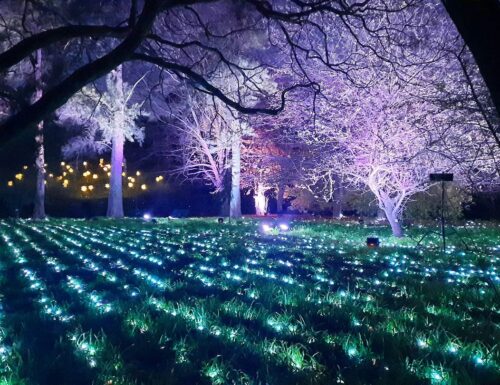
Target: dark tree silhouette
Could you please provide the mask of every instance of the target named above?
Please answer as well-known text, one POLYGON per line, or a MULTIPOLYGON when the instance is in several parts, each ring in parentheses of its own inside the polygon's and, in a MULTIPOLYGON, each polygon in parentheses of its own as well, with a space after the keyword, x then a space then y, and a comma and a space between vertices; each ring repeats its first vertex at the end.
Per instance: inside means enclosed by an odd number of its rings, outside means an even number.
POLYGON ((473 55, 477 63, 481 73, 488 87, 497 110, 500 111, 500 2, 497 0, 482 0, 478 1, 464 0, 442 0, 450 16, 473 55))

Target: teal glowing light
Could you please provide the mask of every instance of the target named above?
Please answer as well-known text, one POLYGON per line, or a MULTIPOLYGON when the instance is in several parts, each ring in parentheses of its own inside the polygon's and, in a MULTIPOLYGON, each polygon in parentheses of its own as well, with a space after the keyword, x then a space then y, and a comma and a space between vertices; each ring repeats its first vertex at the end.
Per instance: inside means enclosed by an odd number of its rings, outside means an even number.
MULTIPOLYGON (((497 238, 485 239, 490 254, 487 263, 479 264, 477 253, 456 248, 448 255, 435 254, 430 244, 416 250, 409 239, 383 242, 384 246, 376 251, 359 248, 365 236, 355 227, 325 225, 316 235, 311 229, 317 225, 297 223, 286 235, 267 236, 260 233, 253 222, 238 225, 226 224, 211 227, 204 222, 148 223, 141 221, 90 221, 50 220, 42 223, 27 221, 0 221, 0 274, 4 265, 11 271, 7 278, 19 286, 35 318, 39 318, 53 330, 65 330, 57 342, 96 376, 96 383, 127 381, 134 383, 134 365, 126 348, 144 346, 165 354, 166 364, 175 373, 180 365, 199 376, 197 380, 214 384, 235 383, 253 383, 242 364, 245 354, 251 354, 266 382, 266 368, 277 368, 289 378, 306 378, 319 383, 325 378, 339 378, 346 383, 358 381, 352 374, 357 365, 378 365, 391 375, 413 376, 432 384, 452 384, 457 376, 455 362, 470 362, 463 368, 471 379, 480 370, 492 374, 500 368, 493 339, 478 332, 492 321, 483 317, 484 309, 491 309, 495 294, 487 282, 497 282, 500 263, 497 238), (405 364, 384 355, 385 348, 400 352, 405 364), (327 358, 336 356, 346 368, 332 370, 327 358), (215 345, 221 357, 210 356, 215 345), (385 340, 383 350, 379 342, 385 340)), ((12 368, 20 346, 15 329, 3 317, 0 305, 0 358, 3 368, 12 368)), ((149 375, 160 383, 159 375, 153 370, 149 375)))

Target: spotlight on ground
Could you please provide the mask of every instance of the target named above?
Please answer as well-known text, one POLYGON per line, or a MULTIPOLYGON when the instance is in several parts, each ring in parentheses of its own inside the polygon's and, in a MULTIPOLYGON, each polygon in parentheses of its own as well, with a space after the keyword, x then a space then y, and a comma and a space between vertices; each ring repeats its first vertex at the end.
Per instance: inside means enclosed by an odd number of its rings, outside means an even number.
POLYGON ((273 230, 273 226, 271 226, 271 225, 267 223, 263 223, 261 226, 262 231, 265 233, 269 233, 273 230))
POLYGON ((280 233, 284 233, 289 231, 290 229, 290 224, 285 222, 280 222, 274 221, 272 222, 267 222, 261 223, 260 228, 262 233, 267 234, 272 234, 277 235, 280 233))
POLYGON ((152 217, 150 213, 146 213, 143 215, 143 219, 146 221, 151 221, 152 217))
POLYGON ((224 222, 224 218, 223 217, 219 217, 217 221, 218 221, 219 224, 223 224, 224 222))
POLYGON ((288 224, 286 223, 280 223, 278 226, 280 230, 281 231, 285 232, 289 230, 290 228, 288 224))
POLYGON ((380 246, 380 241, 378 237, 368 237, 366 241, 367 246, 370 248, 376 248, 380 246))

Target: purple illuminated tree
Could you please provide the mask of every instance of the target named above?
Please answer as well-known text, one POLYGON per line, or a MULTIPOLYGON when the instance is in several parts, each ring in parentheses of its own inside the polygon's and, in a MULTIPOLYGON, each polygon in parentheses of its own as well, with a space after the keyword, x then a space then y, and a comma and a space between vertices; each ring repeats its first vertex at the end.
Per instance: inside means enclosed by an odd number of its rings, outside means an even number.
POLYGON ((264 215, 267 213, 268 201, 269 196, 274 195, 276 199, 276 209, 279 214, 283 211, 283 203, 286 186, 297 183, 296 157, 297 157, 296 149, 291 144, 287 142, 279 129, 267 129, 260 127, 256 127, 252 136, 247 140, 243 149, 243 158, 242 187, 253 193, 254 202, 257 215, 264 215))
POLYGON ((311 144, 319 137, 322 162, 320 170, 325 167, 335 170, 354 187, 365 186, 373 193, 391 226, 394 235, 398 237, 404 235, 400 222, 405 205, 412 196, 418 192, 425 191, 430 187, 429 174, 433 172, 454 172, 457 182, 466 185, 488 181, 498 184, 498 173, 495 178, 495 168, 498 164, 498 153, 492 157, 490 151, 495 148, 492 137, 485 138, 484 133, 477 129, 476 125, 481 124, 481 116, 447 108, 423 97, 429 90, 407 83, 402 83, 398 78, 389 75, 371 87, 361 89, 339 84, 332 90, 335 106, 328 109, 328 116, 314 127, 313 134, 309 133, 311 144))
MULTIPOLYGON (((457 182, 467 186, 498 182, 498 150, 488 122, 488 96, 469 54, 465 52, 456 30, 443 9, 430 2, 413 13, 406 14, 413 20, 426 21, 415 25, 411 30, 395 32, 394 39, 405 44, 382 45, 381 50, 394 60, 373 63, 372 56, 360 51, 357 56, 360 63, 365 63, 363 68, 345 75, 317 69, 313 80, 319 84, 323 92, 315 105, 314 112, 302 127, 307 127, 299 136, 308 144, 309 153, 304 164, 304 184, 332 199, 335 186, 335 174, 354 187, 363 186, 371 190, 392 227, 394 235, 403 236, 400 221, 406 203, 415 193, 429 189, 428 177, 430 172, 455 171, 457 182), (464 64, 468 64, 468 71, 464 71, 464 64)), ((405 14, 395 16, 404 19, 405 14)), ((361 33, 362 40, 367 35, 361 33)))

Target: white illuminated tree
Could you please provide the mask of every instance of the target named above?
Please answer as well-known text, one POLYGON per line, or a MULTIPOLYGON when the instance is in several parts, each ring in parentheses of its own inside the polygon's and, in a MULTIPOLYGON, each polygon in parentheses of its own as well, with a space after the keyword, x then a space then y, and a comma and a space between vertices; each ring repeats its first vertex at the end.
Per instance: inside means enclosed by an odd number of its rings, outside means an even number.
MULTIPOLYGON (((181 166, 175 171, 191 179, 202 179, 212 186, 214 192, 221 192, 226 188, 225 181, 230 175, 230 190, 229 215, 232 219, 241 217, 242 155, 243 138, 253 136, 253 130, 248 121, 242 114, 209 95, 202 93, 201 94, 184 96, 187 100, 173 113, 177 128, 179 147, 174 150, 175 157, 181 160, 181 166)), ((226 94, 240 98, 250 105, 255 105, 261 100, 256 97, 256 93, 275 92, 276 86, 269 74, 258 66, 242 60, 240 65, 251 70, 251 77, 226 70, 216 71, 211 78, 212 83, 225 90, 226 94), (240 82, 236 86, 227 80, 234 76, 239 77, 240 82)))
POLYGON ((229 110, 209 96, 201 94, 196 94, 189 93, 178 110, 173 111, 175 133, 177 137, 177 144, 171 153, 180 165, 173 171, 189 180, 202 180, 212 189, 213 193, 225 194, 227 189, 226 180, 230 177, 231 185, 229 193, 230 199, 229 216, 235 218, 241 217, 241 199, 240 195, 241 181, 241 155, 242 137, 251 133, 246 122, 238 118, 234 111, 229 110))
POLYGON ((214 193, 218 193, 224 190, 224 181, 226 173, 230 166, 231 136, 225 121, 217 112, 209 98, 203 95, 191 95, 187 96, 186 103, 182 103, 181 108, 174 112, 174 121, 175 133, 177 137, 176 146, 172 151, 172 155, 179 161, 180 165, 173 172, 183 175, 188 180, 195 180, 200 179, 206 182, 212 188, 214 193))
POLYGON ((141 114, 142 103, 133 103, 132 98, 139 81, 132 86, 123 81, 122 68, 120 65, 106 77, 106 90, 101 93, 96 87, 86 87, 72 98, 59 112, 60 120, 82 127, 81 133, 73 138, 62 148, 64 157, 71 157, 79 154, 92 153, 102 153, 111 151, 111 171, 107 213, 108 217, 119 218, 124 216, 122 189, 122 178, 124 159, 124 145, 126 141, 142 143, 144 138, 144 129, 139 126, 137 121, 141 114))

